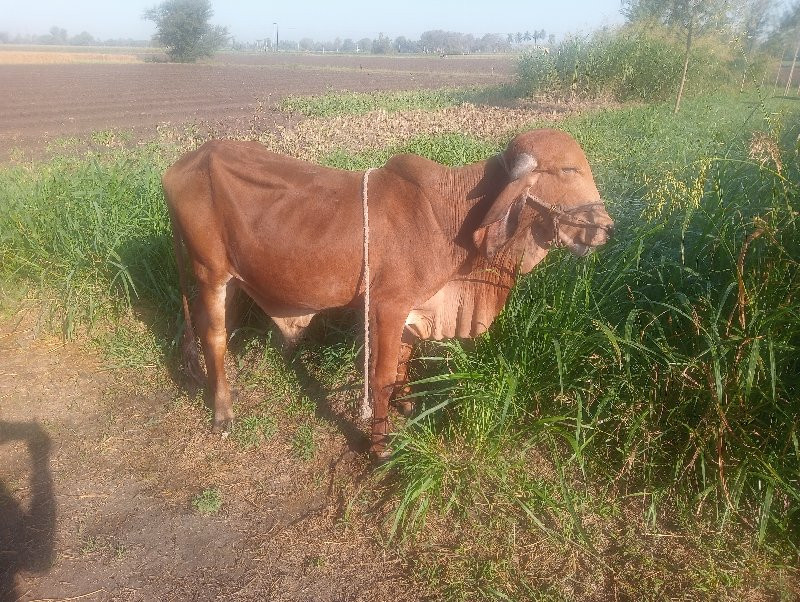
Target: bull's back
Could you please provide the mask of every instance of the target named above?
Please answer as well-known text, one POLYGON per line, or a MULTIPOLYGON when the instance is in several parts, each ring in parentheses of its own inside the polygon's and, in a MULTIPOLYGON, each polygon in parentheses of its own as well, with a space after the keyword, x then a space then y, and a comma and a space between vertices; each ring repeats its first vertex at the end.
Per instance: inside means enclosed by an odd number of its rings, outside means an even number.
POLYGON ((226 272, 240 280, 267 312, 282 313, 298 308, 317 310, 349 303, 357 295, 361 266, 361 233, 360 174, 325 168, 271 152, 255 142, 212 141, 185 155, 166 172, 163 178, 164 189, 173 217, 195 262, 216 272, 226 272))

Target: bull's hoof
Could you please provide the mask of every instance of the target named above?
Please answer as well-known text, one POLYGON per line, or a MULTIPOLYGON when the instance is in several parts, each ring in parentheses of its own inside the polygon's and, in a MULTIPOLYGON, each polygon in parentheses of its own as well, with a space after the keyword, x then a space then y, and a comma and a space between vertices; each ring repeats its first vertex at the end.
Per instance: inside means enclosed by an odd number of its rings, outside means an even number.
POLYGON ((391 449, 386 448, 378 450, 374 449, 370 450, 370 458, 374 466, 378 467, 383 465, 387 463, 390 459, 392 455, 391 449))
POLYGON ((232 429, 233 425, 233 418, 228 418, 224 419, 215 419, 213 423, 212 429, 212 433, 222 435, 223 438, 226 438, 230 433, 232 429))
POLYGON ((399 414, 407 418, 411 417, 414 411, 414 402, 409 400, 395 400, 394 404, 399 414))

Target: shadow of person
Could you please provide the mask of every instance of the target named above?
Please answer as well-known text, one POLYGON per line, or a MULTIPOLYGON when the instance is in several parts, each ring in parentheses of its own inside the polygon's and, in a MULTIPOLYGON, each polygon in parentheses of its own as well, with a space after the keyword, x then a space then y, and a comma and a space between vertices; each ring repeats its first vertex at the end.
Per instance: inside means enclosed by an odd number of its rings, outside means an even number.
POLYGON ((29 483, 31 494, 26 510, 4 481, 0 478, 0 600, 16 600, 19 595, 16 590, 16 578, 20 571, 44 572, 53 565, 56 515, 56 504, 53 491, 53 482, 49 467, 51 440, 43 428, 36 422, 9 422, 0 420, 0 446, 15 441, 25 441, 30 459, 31 467, 29 483))

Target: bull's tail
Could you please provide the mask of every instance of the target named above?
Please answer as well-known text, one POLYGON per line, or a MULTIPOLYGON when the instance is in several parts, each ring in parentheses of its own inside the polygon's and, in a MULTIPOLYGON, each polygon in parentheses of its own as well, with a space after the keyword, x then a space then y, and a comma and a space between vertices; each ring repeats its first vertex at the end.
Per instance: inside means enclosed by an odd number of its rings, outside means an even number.
POLYGON ((204 386, 206 378, 200 362, 197 343, 192 321, 187 294, 188 286, 184 254, 184 245, 180 227, 175 218, 172 208, 170 206, 170 217, 173 239, 173 244, 179 281, 184 319, 184 327, 181 339, 181 349, 182 367, 188 377, 198 386, 204 386))

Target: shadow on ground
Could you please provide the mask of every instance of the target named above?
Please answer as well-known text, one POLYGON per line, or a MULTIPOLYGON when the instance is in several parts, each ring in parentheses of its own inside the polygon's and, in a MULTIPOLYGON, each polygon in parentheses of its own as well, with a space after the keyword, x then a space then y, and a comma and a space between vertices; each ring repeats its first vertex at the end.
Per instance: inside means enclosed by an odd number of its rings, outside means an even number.
MULTIPOLYGON (((49 466, 51 442, 50 437, 37 422, 16 422, 0 421, 0 451, 4 447, 17 444, 25 447, 30 463, 27 502, 22 501, 16 487, 0 478, 0 600, 16 600, 20 594, 16 589, 16 575, 21 571, 40 573, 47 571, 54 563, 54 542, 56 518, 56 503, 53 491, 53 481, 49 466)), ((25 486, 18 482, 19 489, 24 490, 25 486)))

